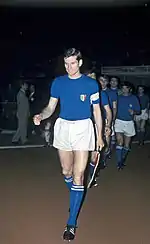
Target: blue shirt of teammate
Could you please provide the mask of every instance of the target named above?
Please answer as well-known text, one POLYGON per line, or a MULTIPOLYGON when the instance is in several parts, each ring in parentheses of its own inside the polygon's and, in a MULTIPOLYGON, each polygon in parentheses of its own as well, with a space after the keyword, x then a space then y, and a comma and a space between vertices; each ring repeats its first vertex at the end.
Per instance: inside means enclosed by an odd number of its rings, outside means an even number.
POLYGON ((51 93, 51 97, 55 98, 60 99, 60 106, 61 108, 59 117, 68 120, 80 120, 84 119, 91 118, 91 105, 94 104, 98 104, 100 103, 99 96, 99 88, 96 80, 93 79, 87 76, 83 75, 79 78, 75 79, 70 79, 67 74, 66 76, 61 76, 55 79, 53 83, 52 82, 51 93))
POLYGON ((113 109, 113 102, 117 102, 118 95, 117 94, 116 90, 114 90, 107 88, 107 89, 102 91, 106 92, 107 96, 108 94, 110 108, 113 109))
POLYGON ((133 120, 133 116, 130 114, 129 109, 131 109, 137 112, 140 112, 140 105, 138 100, 136 96, 135 95, 131 95, 127 96, 120 95, 119 97, 118 95, 118 103, 117 116, 116 118, 120 120, 126 121, 130 121, 133 120))
POLYGON ((149 108, 148 107, 149 101, 149 97, 145 94, 141 95, 143 96, 138 96, 139 102, 142 110, 149 108))
POLYGON ((106 117, 106 112, 104 106, 109 105, 109 100, 108 96, 106 92, 102 90, 100 93, 101 101, 102 112, 104 117, 105 119, 106 117))

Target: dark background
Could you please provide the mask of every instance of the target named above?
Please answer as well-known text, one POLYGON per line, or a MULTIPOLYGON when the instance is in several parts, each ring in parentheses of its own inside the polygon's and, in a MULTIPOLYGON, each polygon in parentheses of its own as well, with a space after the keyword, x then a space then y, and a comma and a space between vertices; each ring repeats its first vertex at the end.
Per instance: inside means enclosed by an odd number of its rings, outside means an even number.
POLYGON ((15 76, 19 76, 21 72, 25 72, 25 70, 41 69, 41 63, 42 65, 42 69, 48 70, 51 65, 51 59, 63 53, 64 48, 69 47, 77 47, 87 56, 93 60, 97 60, 99 64, 108 65, 133 65, 150 64, 150 37, 149 32, 150 14, 150 10, 149 6, 145 7, 106 8, 92 7, 94 8, 37 8, 1 7, 0 12, 0 60, 1 66, 0 70, 1 84, 7 82, 15 76), (39 64, 39 66, 35 68, 35 64, 39 64))

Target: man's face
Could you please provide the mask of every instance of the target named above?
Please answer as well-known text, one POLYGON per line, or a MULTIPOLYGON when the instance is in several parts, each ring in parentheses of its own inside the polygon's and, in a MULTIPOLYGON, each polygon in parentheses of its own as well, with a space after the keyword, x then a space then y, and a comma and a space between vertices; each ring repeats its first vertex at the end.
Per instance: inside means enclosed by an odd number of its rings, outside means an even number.
POLYGON ((31 85, 30 88, 30 92, 34 92, 35 90, 35 89, 34 85, 31 85))
POLYGON ((69 57, 64 59, 65 67, 66 70, 69 75, 72 76, 76 75, 79 71, 80 67, 79 61, 78 61, 76 56, 71 56, 69 57))
POLYGON ((26 83, 24 83, 23 88, 26 92, 28 88, 28 84, 26 83))
POLYGON ((106 89, 108 84, 108 80, 106 79, 99 79, 99 83, 100 83, 102 89, 106 89))
POLYGON ((130 87, 126 86, 122 86, 122 93, 125 94, 129 94, 130 92, 130 87))
POLYGON ((144 94, 144 90, 143 87, 139 87, 138 89, 138 93, 142 94, 143 92, 144 94))
POLYGON ((112 78, 110 82, 111 88, 117 88, 118 84, 118 82, 116 78, 112 78))

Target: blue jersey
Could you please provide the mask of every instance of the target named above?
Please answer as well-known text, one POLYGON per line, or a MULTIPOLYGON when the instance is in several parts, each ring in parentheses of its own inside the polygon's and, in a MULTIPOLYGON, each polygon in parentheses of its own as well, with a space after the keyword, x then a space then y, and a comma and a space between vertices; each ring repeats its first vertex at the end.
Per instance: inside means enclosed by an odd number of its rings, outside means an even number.
POLYGON ((110 88, 110 90, 115 92, 117 96, 117 97, 122 94, 122 93, 121 89, 117 88, 110 88))
POLYGON ((106 92, 102 90, 100 94, 101 99, 101 103, 102 111, 104 118, 106 118, 106 112, 104 107, 107 105, 109 105, 109 100, 108 96, 106 92))
POLYGON ((142 110, 143 110, 147 108, 148 108, 149 101, 149 97, 147 95, 143 94, 142 96, 138 96, 139 102, 142 110))
POLYGON ((136 96, 131 94, 132 95, 127 96, 121 95, 118 97, 118 102, 117 117, 115 118, 125 121, 129 121, 133 120, 133 116, 130 114, 129 109, 132 109, 133 111, 140 112, 140 105, 138 100, 136 96))
POLYGON ((113 109, 113 102, 117 102, 117 98, 118 96, 116 90, 114 90, 107 88, 106 90, 102 90, 107 93, 109 100, 109 104, 111 109, 113 109))
POLYGON ((61 108, 59 117, 68 120, 80 120, 84 119, 91 118, 91 105, 94 104, 98 104, 100 103, 99 96, 99 88, 96 80, 93 79, 87 76, 83 75, 79 78, 75 79, 70 79, 67 74, 66 76, 61 76, 55 79, 53 83, 52 82, 51 92, 51 96, 60 100, 60 106, 61 108))

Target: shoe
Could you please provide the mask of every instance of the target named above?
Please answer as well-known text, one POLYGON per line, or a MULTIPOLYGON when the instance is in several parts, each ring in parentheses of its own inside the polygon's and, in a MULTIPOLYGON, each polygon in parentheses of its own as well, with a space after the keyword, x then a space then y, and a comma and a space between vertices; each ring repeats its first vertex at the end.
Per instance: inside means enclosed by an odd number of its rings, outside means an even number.
POLYGON ((67 225, 63 234, 63 239, 70 242, 70 241, 74 240, 75 237, 76 227, 74 226, 67 225))
POLYGON ((123 165, 118 165, 117 168, 118 172, 119 171, 123 170, 123 165))
POLYGON ((95 180, 97 179, 94 179, 90 186, 90 188, 95 187, 99 186, 98 185, 97 181, 95 180))
POLYGON ((19 141, 12 141, 12 144, 15 145, 19 145, 19 141))
POLYGON ((138 144, 138 146, 144 146, 144 141, 140 141, 138 144))

